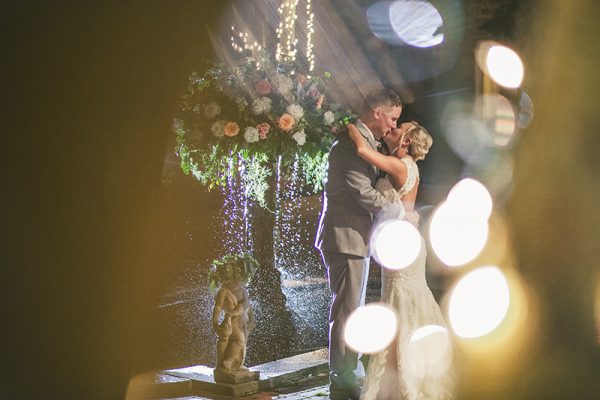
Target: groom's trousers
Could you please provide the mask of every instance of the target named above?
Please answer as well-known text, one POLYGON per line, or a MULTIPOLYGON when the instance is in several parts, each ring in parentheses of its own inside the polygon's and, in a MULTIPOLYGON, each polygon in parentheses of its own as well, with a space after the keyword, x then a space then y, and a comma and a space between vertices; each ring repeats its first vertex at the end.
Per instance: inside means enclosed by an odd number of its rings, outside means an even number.
POLYGON ((369 258, 341 253, 322 251, 322 258, 327 268, 329 285, 332 295, 332 302, 329 317, 329 355, 330 377, 332 381, 341 386, 351 386, 356 384, 354 371, 357 369, 358 355, 345 344, 344 335, 344 327, 349 316, 359 306, 364 305, 369 267, 369 258))

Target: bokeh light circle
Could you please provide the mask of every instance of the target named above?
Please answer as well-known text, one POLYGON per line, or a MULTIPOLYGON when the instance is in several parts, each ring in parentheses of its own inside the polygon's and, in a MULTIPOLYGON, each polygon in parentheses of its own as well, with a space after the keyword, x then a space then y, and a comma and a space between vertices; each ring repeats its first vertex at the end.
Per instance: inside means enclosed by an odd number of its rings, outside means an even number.
POLYGON ((432 247, 435 253, 443 263, 449 266, 457 266, 465 264, 471 261, 481 252, 487 241, 489 230, 487 220, 483 218, 481 213, 471 213, 463 205, 447 201, 443 203, 434 211, 429 228, 429 233, 432 247))
POLYGON ((455 184, 448 194, 447 199, 448 202, 455 203, 459 207, 466 209, 470 214, 474 214, 476 218, 480 218, 484 220, 489 219, 493 207, 493 203, 491 195, 485 186, 480 182, 472 178, 465 178, 455 184))
POLYGON ((426 48, 441 44, 444 40, 444 34, 439 32, 443 25, 443 20, 441 15, 434 5, 427 1, 421 0, 405 0, 401 1, 376 1, 367 10, 367 18, 370 29, 380 40, 392 45, 408 45, 420 48, 426 48))
POLYGON ((448 315, 452 328, 458 337, 473 338, 484 336, 497 328, 506 316, 510 302, 510 293, 507 279, 497 266, 485 266, 474 270, 462 277, 451 292, 448 309, 448 315))
POLYGON ((519 87, 523 79, 524 73, 524 69, 523 64, 518 54, 513 50, 505 46, 499 45, 494 45, 489 48, 486 59, 486 66, 490 77, 497 83, 502 86, 509 88, 515 88, 519 87))
POLYGON ((397 332, 397 320, 395 312, 388 306, 382 303, 370 303, 366 305, 358 308, 351 313, 346 322, 344 329, 344 338, 347 345, 355 351, 361 353, 370 354, 378 352, 386 348, 393 340, 397 332))
POLYGON ((422 248, 422 243, 421 236, 417 229, 407 221, 396 219, 392 219, 379 224, 374 230, 372 235, 371 246, 375 260, 382 266, 391 269, 399 269, 407 267, 414 262, 422 248))

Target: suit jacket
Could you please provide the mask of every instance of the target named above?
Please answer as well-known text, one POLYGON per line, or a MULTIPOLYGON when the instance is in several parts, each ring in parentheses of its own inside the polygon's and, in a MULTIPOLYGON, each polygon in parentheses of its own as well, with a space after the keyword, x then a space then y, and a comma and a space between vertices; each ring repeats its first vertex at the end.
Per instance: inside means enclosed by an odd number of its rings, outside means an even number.
MULTIPOLYGON (((356 153, 356 149, 346 130, 340 133, 330 152, 328 160, 329 164, 323 199, 323 206, 316 238, 315 246, 321 250, 348 254, 365 257, 369 255, 369 238, 374 216, 384 207, 390 204, 374 187, 377 177, 377 169, 372 165, 361 159, 356 153)), ((361 124, 356 124, 366 141, 372 148, 377 149, 377 143, 361 124)))

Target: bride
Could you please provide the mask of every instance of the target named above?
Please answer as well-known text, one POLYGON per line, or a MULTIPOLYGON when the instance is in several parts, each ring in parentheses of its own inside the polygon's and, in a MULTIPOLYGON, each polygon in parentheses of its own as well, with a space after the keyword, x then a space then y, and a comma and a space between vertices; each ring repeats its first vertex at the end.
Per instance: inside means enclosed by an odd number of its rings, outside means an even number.
MULTIPOLYGON (((451 347, 443 316, 425 280, 426 249, 424 240, 421 236, 421 250, 416 260, 405 268, 397 270, 382 268, 382 286, 381 301, 394 309, 398 319, 398 334, 390 346, 370 357, 365 383, 361 395, 361 400, 382 399, 408 400, 425 399, 452 399, 454 390, 454 380, 451 359, 451 347), (435 360, 428 359, 425 355, 435 353, 435 360), (419 331, 429 333, 424 335, 414 334, 419 331)), ((407 212, 413 211, 419 183, 419 172, 416 162, 425 158, 433 142, 428 132, 416 122, 407 122, 394 129, 383 139, 391 150, 389 156, 381 154, 367 146, 358 128, 351 124, 347 126, 359 156, 379 169, 387 172, 387 177, 379 180, 375 187, 392 202, 402 202, 407 212)))

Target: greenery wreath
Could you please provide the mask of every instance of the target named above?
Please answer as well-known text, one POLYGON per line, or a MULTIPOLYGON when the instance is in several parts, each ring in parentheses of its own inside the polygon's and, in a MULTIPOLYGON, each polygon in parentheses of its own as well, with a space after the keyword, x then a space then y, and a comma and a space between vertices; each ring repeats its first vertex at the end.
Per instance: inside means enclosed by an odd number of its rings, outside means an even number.
POLYGON ((208 276, 208 286, 211 293, 215 293, 218 287, 220 287, 222 283, 238 280, 244 284, 248 283, 254 275, 259 264, 257 260, 248 253, 240 253, 238 254, 229 254, 212 261, 208 276))

